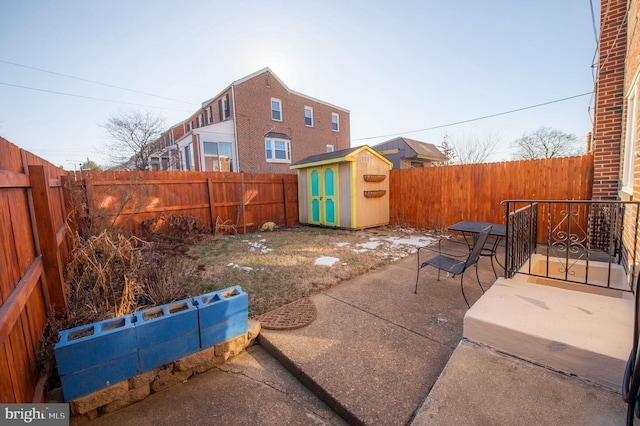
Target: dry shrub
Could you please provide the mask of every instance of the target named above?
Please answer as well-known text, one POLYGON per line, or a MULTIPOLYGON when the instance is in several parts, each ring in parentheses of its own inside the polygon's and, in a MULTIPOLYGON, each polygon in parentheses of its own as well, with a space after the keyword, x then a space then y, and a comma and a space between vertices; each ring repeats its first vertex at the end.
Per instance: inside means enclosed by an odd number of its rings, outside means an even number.
POLYGON ((165 304, 186 298, 189 294, 189 285, 183 280, 183 273, 185 266, 183 256, 155 252, 152 260, 144 261, 140 271, 140 275, 144 284, 141 296, 140 304, 144 303, 149 306, 156 306, 165 304))
POLYGON ((139 273, 144 250, 149 249, 151 244, 135 237, 126 237, 121 234, 113 235, 104 229, 101 233, 82 240, 77 233, 74 237, 74 247, 67 265, 68 302, 70 314, 88 323, 127 314, 135 311, 143 286, 142 278, 139 273))

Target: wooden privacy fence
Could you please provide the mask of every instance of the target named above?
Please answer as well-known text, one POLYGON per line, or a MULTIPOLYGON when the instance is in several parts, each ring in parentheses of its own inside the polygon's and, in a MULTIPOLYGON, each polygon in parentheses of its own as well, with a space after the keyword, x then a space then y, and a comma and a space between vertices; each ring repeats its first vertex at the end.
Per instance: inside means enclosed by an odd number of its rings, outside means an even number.
POLYGON ((390 176, 390 219, 392 224, 396 225, 427 229, 443 230, 455 223, 464 220, 504 223, 505 219, 500 203, 506 199, 553 199, 580 200, 591 199, 593 175, 593 155, 586 156, 495 163, 392 170, 390 176))
POLYGON ((7 403, 42 402, 46 392, 46 374, 41 374, 37 369, 37 357, 41 337, 49 315, 66 316, 67 312, 63 275, 64 267, 70 249, 66 237, 66 213, 69 207, 64 184, 68 177, 66 172, 0 138, 0 383, 0 402, 7 403))
POLYGON ((232 224, 240 233, 255 230, 267 221, 286 226, 298 224, 298 202, 297 179, 296 175, 258 174, 209 172, 83 172, 78 176, 86 197, 87 216, 93 220, 97 218, 107 222, 107 226, 139 231, 145 220, 174 215, 192 216, 200 223, 215 229, 217 223, 232 224))

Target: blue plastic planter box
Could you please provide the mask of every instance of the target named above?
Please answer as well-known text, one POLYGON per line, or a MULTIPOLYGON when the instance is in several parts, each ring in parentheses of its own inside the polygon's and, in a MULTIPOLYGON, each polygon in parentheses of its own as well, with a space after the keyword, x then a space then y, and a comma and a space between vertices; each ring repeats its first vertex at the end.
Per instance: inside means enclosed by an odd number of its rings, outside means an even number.
POLYGON ((200 333, 200 344, 202 349, 204 349, 239 335, 247 331, 248 327, 248 295, 238 286, 234 286, 223 290, 199 296, 193 299, 198 309, 200 333))
POLYGON ((60 332, 60 341, 55 345, 54 350, 59 374, 63 375, 79 371, 117 359, 123 358, 137 351, 136 333, 131 317, 120 317, 78 327, 60 332))
POLYGON ((145 372, 193 353, 199 351, 198 312, 190 299, 164 305, 135 313, 135 327, 138 349, 138 353, 141 372, 145 372))
POLYGON ((138 353, 132 353, 118 359, 82 370, 60 376, 63 392, 65 402, 66 402, 133 377, 139 374, 138 357, 138 353))

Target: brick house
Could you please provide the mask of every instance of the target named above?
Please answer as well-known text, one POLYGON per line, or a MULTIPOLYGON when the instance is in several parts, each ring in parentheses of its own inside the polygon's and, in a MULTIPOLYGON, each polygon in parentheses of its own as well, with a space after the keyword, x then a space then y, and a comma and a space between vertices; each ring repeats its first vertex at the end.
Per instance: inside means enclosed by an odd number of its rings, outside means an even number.
MULTIPOLYGON (((640 197, 640 180, 638 174, 640 163, 640 143, 639 139, 640 109, 640 33, 637 29, 637 22, 640 17, 640 3, 629 0, 610 0, 601 3, 597 72, 593 134, 591 144, 591 151, 594 157, 593 200, 604 200, 637 201, 640 197)), ((631 208, 625 216, 625 233, 623 238, 625 247, 633 247, 639 236, 635 232, 636 213, 631 208)))
POLYGON ((638 124, 640 123, 638 106, 640 63, 640 32, 634 30, 640 15, 640 7, 637 2, 626 0, 610 0, 601 4, 600 17, 600 36, 598 49, 597 80, 595 90, 595 106, 591 150, 594 156, 594 175, 593 198, 603 200, 628 200, 637 199, 640 194, 640 183, 635 179, 638 165, 638 124))
POLYGON ((166 131, 150 148, 150 162, 152 170, 181 170, 268 173, 292 173, 288 165, 309 156, 350 147, 350 112, 345 109, 290 90, 270 69, 265 68, 232 83, 215 97, 203 102, 202 107, 189 118, 166 131))

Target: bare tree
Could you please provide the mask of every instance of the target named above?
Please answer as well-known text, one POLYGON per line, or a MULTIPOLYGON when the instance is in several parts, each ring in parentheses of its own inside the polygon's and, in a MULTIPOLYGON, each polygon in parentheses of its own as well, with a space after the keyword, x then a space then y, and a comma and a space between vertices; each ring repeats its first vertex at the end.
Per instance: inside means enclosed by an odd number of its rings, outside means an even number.
POLYGON ((107 155, 114 164, 123 164, 128 163, 129 167, 136 170, 148 170, 149 146, 163 133, 165 118, 155 113, 133 110, 121 111, 110 116, 106 122, 100 126, 106 130, 107 135, 111 142, 107 147, 107 155))
POLYGON ((445 134, 441 143, 437 148, 448 158, 446 161, 441 161, 434 164, 439 165, 447 165, 454 164, 456 160, 457 156, 456 149, 452 144, 450 140, 450 136, 447 134, 445 134))
POLYGON ((517 152, 514 154, 514 158, 526 160, 532 159, 561 157, 581 154, 585 151, 579 145, 579 139, 573 134, 568 134, 556 129, 542 126, 514 141, 512 145, 517 148, 517 152))
POLYGON ((488 162, 495 152, 496 148, 500 141, 500 136, 491 132, 487 132, 482 134, 465 135, 455 140, 453 144, 455 148, 456 164, 474 164, 488 162))

